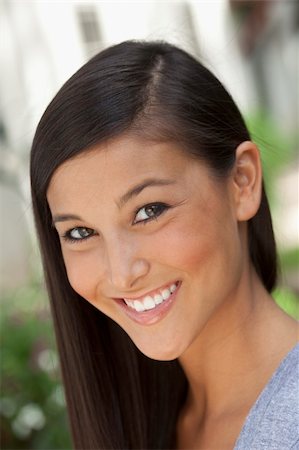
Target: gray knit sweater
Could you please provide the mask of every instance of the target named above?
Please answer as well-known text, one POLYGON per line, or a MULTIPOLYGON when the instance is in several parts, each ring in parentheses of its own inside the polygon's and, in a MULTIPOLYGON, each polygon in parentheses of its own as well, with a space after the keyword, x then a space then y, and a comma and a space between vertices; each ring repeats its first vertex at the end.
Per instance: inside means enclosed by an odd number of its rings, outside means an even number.
POLYGON ((288 354, 281 363, 251 409, 235 445, 234 450, 299 450, 299 343, 288 354))

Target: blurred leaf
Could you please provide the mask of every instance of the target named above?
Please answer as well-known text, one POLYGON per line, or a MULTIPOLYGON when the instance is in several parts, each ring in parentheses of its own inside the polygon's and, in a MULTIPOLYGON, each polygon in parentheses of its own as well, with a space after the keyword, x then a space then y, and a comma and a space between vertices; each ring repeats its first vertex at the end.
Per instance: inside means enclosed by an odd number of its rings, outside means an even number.
POLYGON ((280 261, 282 268, 283 266, 285 270, 290 270, 294 269, 299 268, 299 247, 295 248, 294 248, 286 250, 281 252, 280 257, 280 261))
POLYGON ((278 124, 270 118, 269 114, 262 111, 258 111, 245 118, 246 122, 253 140, 258 146, 260 150, 266 176, 273 176, 284 167, 291 162, 296 155, 298 139, 298 133, 291 133, 287 134, 282 131, 278 124))
POLYGON ((49 313, 45 294, 39 283, 33 282, 27 286, 6 296, 2 301, 2 307, 0 319, 1 341, 1 375, 2 387, 0 400, 1 438, 0 448, 5 449, 70 449, 71 445, 64 402, 54 393, 63 391, 60 381, 52 323, 49 313), (26 420, 24 411, 29 411, 29 406, 32 411, 32 426, 27 415, 26 420), (34 420, 39 419, 39 425, 34 426, 34 420))
POLYGON ((275 291, 274 290, 273 296, 276 302, 285 312, 293 317, 298 320, 299 320, 299 300, 298 296, 287 288, 278 287, 275 291))
POLYGON ((280 173, 296 158, 298 150, 298 134, 297 130, 292 133, 284 133, 279 125, 273 121, 267 113, 263 111, 256 111, 245 118, 246 123, 253 141, 256 143, 260 150, 263 169, 263 173, 267 192, 271 205, 277 201, 275 189, 275 177, 280 173))

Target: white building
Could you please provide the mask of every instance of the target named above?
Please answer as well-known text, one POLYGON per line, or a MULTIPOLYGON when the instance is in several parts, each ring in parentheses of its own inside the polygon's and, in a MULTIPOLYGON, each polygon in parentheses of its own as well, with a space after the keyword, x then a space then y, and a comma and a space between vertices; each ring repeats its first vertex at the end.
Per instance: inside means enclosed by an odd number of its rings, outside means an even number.
MULTIPOLYGON (((229 5, 226 0, 202 1, 140 1, 136 2, 118 1, 26 1, 0 0, 0 65, 1 69, 0 88, 0 194, 1 219, 0 226, 1 272, 0 287, 13 287, 22 284, 32 269, 32 261, 36 262, 36 248, 32 243, 32 225, 28 173, 28 156, 35 128, 44 109, 60 86, 92 55, 108 45, 128 39, 165 39, 175 43, 199 56, 225 84, 244 113, 249 112, 258 103, 253 72, 249 70, 249 63, 242 58, 238 45, 238 29, 233 26, 229 5)), ((269 91, 275 91, 273 98, 273 115, 279 118, 288 116, 288 124, 294 120, 297 104, 294 94, 295 84, 293 51, 298 49, 297 36, 289 26, 292 9, 283 9, 281 24, 275 11, 267 26, 274 27, 268 53, 266 77, 269 81, 269 91), (283 42, 279 48, 286 65, 291 69, 287 76, 287 84, 281 76, 280 62, 275 60, 275 44, 283 42)))

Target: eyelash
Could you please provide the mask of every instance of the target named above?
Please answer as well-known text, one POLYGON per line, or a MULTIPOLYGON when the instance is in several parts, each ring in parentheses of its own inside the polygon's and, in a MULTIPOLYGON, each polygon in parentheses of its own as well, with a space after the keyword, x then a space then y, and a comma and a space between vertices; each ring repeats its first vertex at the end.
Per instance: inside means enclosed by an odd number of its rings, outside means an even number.
POLYGON ((153 220, 157 220, 159 216, 163 214, 165 212, 170 208, 170 206, 164 203, 159 202, 157 203, 152 203, 142 206, 144 207, 138 208, 136 209, 135 213, 135 219, 140 211, 145 210, 148 208, 155 207, 162 207, 162 211, 161 211, 153 216, 146 219, 140 220, 142 221, 135 222, 135 220, 134 218, 133 224, 136 225, 141 224, 145 225, 149 222, 153 220))
MULTIPOLYGON (((142 224, 145 225, 149 222, 153 220, 157 220, 159 216, 160 216, 170 208, 170 206, 164 203, 159 202, 161 203, 151 203, 143 206, 143 207, 136 209, 135 214, 135 218, 132 224, 134 225, 138 225, 142 224), (152 208, 153 207, 159 207, 163 208, 157 213, 153 216, 136 222, 135 219, 139 212, 148 208, 152 208)), ((66 232, 66 233, 62 235, 62 238, 66 241, 72 243, 81 243, 96 235, 97 233, 93 230, 91 228, 85 227, 74 227, 66 232), (71 233, 75 230, 87 230, 92 231, 92 233, 85 237, 79 238, 72 238, 71 233)))
POLYGON ((87 227, 75 227, 69 230, 64 234, 62 236, 63 239, 68 242, 78 244, 76 243, 81 243, 85 241, 95 235, 97 234, 91 229, 87 227), (71 235, 71 233, 75 230, 89 230, 93 231, 91 234, 85 237, 79 238, 73 238, 71 235))

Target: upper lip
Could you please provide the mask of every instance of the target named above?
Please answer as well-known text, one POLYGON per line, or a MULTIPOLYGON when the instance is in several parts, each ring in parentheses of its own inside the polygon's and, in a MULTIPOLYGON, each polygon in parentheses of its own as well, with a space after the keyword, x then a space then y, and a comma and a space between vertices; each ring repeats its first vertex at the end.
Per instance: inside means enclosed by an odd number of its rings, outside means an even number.
POLYGON ((169 287, 173 284, 177 284, 178 282, 178 280, 174 280, 164 284, 158 288, 155 289, 139 295, 133 296, 126 296, 115 298, 116 299, 120 299, 133 300, 137 300, 144 297, 149 296, 154 296, 154 295, 159 293, 164 289, 169 287))

